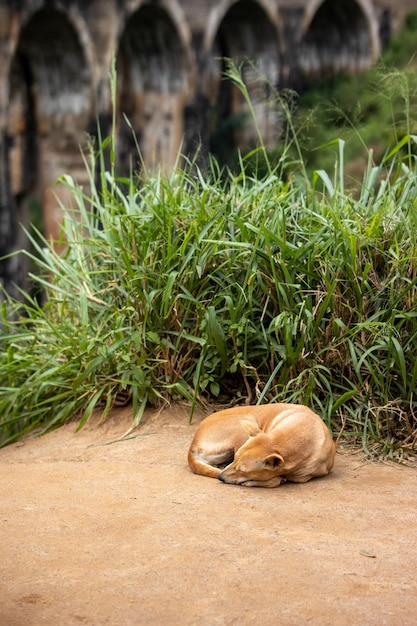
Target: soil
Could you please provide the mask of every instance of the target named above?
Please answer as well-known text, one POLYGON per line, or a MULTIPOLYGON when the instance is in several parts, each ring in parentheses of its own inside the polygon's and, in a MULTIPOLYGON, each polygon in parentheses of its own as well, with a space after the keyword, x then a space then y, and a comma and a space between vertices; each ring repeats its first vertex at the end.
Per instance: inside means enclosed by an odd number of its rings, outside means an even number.
POLYGON ((147 412, 141 426, 123 441, 118 441, 132 422, 129 408, 119 411, 101 425, 93 421, 77 432, 71 423, 47 435, 17 443, 0 451, 1 487, 0 626, 110 625, 207 626, 252 625, 415 626, 417 611, 417 485, 416 468, 364 461, 362 454, 339 446, 334 470, 329 476, 302 484, 287 483, 275 489, 237 487, 190 473, 185 457, 198 420, 189 426, 186 408, 173 407, 159 415, 147 412))

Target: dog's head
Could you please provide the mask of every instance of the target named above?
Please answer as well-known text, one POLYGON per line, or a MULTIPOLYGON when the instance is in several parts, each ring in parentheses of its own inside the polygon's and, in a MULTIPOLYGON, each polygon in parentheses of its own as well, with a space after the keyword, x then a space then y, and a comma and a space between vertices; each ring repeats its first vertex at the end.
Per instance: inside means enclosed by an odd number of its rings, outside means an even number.
POLYGON ((280 485, 284 462, 283 457, 276 451, 271 448, 270 439, 267 434, 262 431, 252 423, 241 420, 242 427, 247 431, 249 438, 236 452, 233 462, 224 469, 218 477, 223 483, 250 486, 262 486, 271 487, 280 485))

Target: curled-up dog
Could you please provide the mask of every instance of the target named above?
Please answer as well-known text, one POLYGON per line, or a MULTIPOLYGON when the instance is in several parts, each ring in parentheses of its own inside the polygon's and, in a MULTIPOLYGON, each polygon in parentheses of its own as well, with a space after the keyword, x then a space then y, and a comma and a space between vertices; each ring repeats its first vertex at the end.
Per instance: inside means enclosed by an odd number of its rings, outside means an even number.
POLYGON ((329 473, 333 466, 335 454, 335 445, 326 426, 321 418, 305 405, 276 403, 267 405, 234 407, 211 414, 201 422, 196 431, 188 453, 188 465, 194 473, 218 479, 225 483, 256 487, 278 487, 282 482, 289 481, 303 483, 313 478, 323 476, 329 473))

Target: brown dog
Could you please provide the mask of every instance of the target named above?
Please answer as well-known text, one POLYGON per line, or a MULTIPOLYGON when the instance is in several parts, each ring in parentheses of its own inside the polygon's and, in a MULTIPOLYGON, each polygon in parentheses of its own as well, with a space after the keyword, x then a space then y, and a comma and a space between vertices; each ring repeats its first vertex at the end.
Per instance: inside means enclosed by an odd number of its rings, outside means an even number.
POLYGON ((250 486, 276 487, 287 480, 302 483, 314 478, 328 474, 333 466, 335 454, 335 446, 327 428, 321 418, 306 406, 282 403, 256 406, 242 406, 223 410, 212 414, 202 421, 196 431, 188 453, 188 464, 193 472, 202 475, 217 478, 226 483, 250 486))

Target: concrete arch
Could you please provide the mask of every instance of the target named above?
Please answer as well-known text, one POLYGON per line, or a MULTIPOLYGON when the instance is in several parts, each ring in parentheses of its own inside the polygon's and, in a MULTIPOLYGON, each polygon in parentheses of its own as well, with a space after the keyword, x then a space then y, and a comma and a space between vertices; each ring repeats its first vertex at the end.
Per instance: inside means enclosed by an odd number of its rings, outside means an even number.
MULTIPOLYGON (((58 240, 61 218, 59 204, 51 189, 62 172, 85 175, 79 146, 84 142, 84 134, 92 115, 93 107, 93 95, 91 70, 84 47, 87 28, 80 37, 78 24, 64 11, 57 7, 40 6, 38 10, 24 16, 11 61, 9 75, 9 103, 7 113, 7 133, 9 149, 8 153, 11 190, 24 224, 29 198, 35 198, 42 208, 45 235, 58 240)), ((64 200, 65 190, 56 188, 56 194, 64 200)))
MULTIPOLYGON (((190 54, 188 33, 183 26, 178 30, 179 8, 176 3, 167 2, 156 5, 146 2, 139 5, 136 11, 131 12, 119 41, 118 60, 118 110, 128 118, 138 139, 144 164, 148 167, 163 164, 169 168, 174 165, 178 157, 184 131, 184 107, 188 96, 190 81, 190 54)), ((119 151, 122 167, 137 166, 138 158, 132 136, 132 131, 121 120, 119 134, 119 151)))
POLYGON ((13 61, 19 63, 25 56, 33 71, 33 77, 37 84, 37 106, 39 114, 47 116, 51 114, 68 113, 77 114, 91 108, 92 100, 91 75, 91 65, 88 64, 84 48, 81 44, 80 34, 66 12, 54 8, 44 7, 36 11, 22 26, 13 61))
POLYGON ((157 2, 152 2, 152 0, 134 0, 129 3, 128 8, 125 14, 125 18, 120 27, 119 35, 119 39, 126 27, 127 23, 133 15, 146 6, 158 7, 163 9, 169 17, 175 27, 179 38, 184 48, 187 49, 191 47, 192 43, 192 37, 186 14, 182 6, 178 0, 160 0, 157 2))
POLYGON ((336 4, 330 0, 310 0, 306 8, 304 16, 300 26, 300 67, 302 72, 308 76, 322 76, 344 72, 350 72, 359 71, 371 66, 377 59, 379 54, 379 28, 371 0, 339 0, 336 4))
MULTIPOLYGON (((210 53, 213 47, 216 36, 221 25, 226 15, 234 5, 238 4, 243 0, 221 0, 212 8, 211 8, 208 15, 207 24, 204 35, 203 48, 205 54, 210 53)), ((265 14, 271 24, 276 30, 278 46, 280 44, 281 25, 276 7, 276 3, 271 0, 253 0, 253 4, 257 5, 265 14)))

